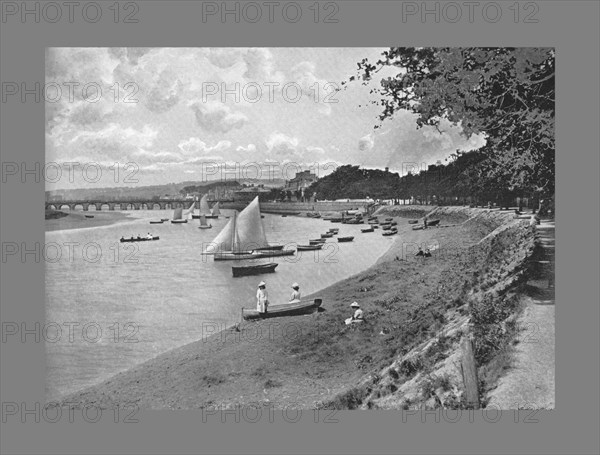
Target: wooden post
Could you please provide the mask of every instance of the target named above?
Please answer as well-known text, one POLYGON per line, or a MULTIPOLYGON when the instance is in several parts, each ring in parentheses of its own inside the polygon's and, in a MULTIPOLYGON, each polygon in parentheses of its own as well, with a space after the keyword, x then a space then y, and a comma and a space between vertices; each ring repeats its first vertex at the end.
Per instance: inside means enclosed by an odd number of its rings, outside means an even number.
POLYGON ((471 406, 475 409, 479 409, 479 397, 477 371, 476 363, 473 352, 472 342, 468 335, 463 336, 461 343, 461 350, 462 354, 461 367, 466 397, 467 404, 471 406))

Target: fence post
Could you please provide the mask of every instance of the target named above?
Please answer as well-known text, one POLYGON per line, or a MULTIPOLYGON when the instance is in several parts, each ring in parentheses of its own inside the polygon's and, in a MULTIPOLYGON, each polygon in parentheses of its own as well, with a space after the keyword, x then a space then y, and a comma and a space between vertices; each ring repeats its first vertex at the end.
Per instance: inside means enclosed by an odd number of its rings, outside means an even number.
POLYGON ((477 369, 473 351, 472 342, 468 334, 465 334, 461 341, 461 351, 462 355, 461 364, 461 369, 465 391, 467 404, 471 406, 475 409, 479 409, 479 393, 478 386, 477 369))

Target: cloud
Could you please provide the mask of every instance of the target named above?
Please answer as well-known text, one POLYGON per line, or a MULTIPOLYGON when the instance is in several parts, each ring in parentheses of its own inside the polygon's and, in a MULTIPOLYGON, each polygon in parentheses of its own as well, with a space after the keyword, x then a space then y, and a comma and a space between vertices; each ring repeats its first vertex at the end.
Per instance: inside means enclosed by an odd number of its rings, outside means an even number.
POLYGON ((221 153, 225 151, 231 147, 232 143, 226 140, 222 140, 213 146, 209 146, 199 138, 195 137, 192 137, 187 140, 183 140, 178 144, 178 148, 186 155, 206 155, 212 153, 221 153))
POLYGON ((159 132, 146 124, 141 130, 131 127, 124 127, 116 123, 111 123, 98 131, 80 131, 74 134, 68 141, 62 140, 60 144, 61 156, 65 159, 78 159, 95 162, 100 161, 125 162, 125 160, 142 161, 152 161, 156 159, 156 155, 164 154, 164 151, 157 150, 153 151, 154 144, 159 132))
POLYGON ((247 79, 254 82, 267 81, 272 82, 283 81, 284 78, 282 73, 274 70, 273 57, 271 51, 265 48, 251 48, 244 54, 243 59, 246 65, 246 71, 242 76, 247 79))
POLYGON ((220 132, 224 133, 236 128, 242 128, 248 122, 248 118, 242 113, 233 111, 227 106, 221 103, 213 102, 203 103, 199 101, 194 101, 189 103, 189 107, 194 111, 197 123, 200 127, 206 131, 215 132, 220 132))
POLYGON ((179 102, 183 84, 175 75, 172 71, 165 69, 153 83, 148 91, 146 91, 145 104, 150 111, 157 113, 162 113, 168 111, 179 102))
POLYGON ((245 147, 240 145, 236 149, 236 151, 240 152, 255 152, 256 150, 256 146, 253 144, 247 144, 249 145, 245 147))
POLYGON ((299 143, 298 138, 288 136, 282 133, 277 132, 273 132, 265 142, 267 146, 269 155, 282 156, 296 155, 296 149, 299 143))
POLYGON ((220 48, 212 48, 208 50, 208 60, 214 65, 218 67, 223 69, 228 68, 240 61, 240 49, 220 48))
POLYGON ((375 144, 374 137, 373 133, 369 133, 369 134, 359 139, 358 146, 359 150, 362 151, 367 151, 371 150, 374 146, 375 144))

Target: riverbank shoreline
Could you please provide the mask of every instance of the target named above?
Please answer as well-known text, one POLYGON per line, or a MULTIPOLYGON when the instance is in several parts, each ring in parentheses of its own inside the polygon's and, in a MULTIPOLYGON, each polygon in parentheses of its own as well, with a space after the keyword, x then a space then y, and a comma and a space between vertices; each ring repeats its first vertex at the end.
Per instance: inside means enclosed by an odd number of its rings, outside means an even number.
MULTIPOLYGON (((306 298, 322 298, 324 311, 307 315, 241 323, 237 326, 217 332, 213 326, 201 327, 199 340, 169 351, 110 378, 102 383, 68 395, 64 401, 108 407, 118 404, 134 403, 141 408, 162 409, 195 409, 214 405, 224 409, 250 403, 270 403, 276 407, 293 406, 312 408, 355 386, 368 371, 383 367, 419 339, 435 332, 444 307, 469 278, 468 273, 454 269, 461 254, 500 224, 514 218, 512 213, 500 213, 482 209, 438 209, 434 207, 423 207, 422 214, 434 211, 448 227, 414 231, 402 212, 381 212, 398 220, 399 235, 374 265, 356 275, 336 283, 306 298), (342 321, 352 313, 348 305, 356 299, 365 311, 368 322, 360 327, 347 327, 342 321), (432 249, 434 256, 426 260, 414 258, 414 254, 419 246, 432 249), (405 324, 417 317, 422 319, 414 334, 404 330, 405 324), (422 313, 423 302, 436 303, 427 313, 422 313), (478 216, 477 222, 463 223, 474 216, 478 216), (443 296, 438 292, 441 288, 447 289, 443 296)), ((409 219, 417 214, 412 206, 409 219)))

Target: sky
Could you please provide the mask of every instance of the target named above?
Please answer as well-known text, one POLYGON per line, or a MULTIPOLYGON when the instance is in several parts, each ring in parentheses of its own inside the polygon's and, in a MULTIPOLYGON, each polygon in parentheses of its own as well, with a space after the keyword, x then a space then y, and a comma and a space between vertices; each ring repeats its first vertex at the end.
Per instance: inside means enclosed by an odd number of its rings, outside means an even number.
POLYGON ((357 63, 365 58, 376 62, 384 48, 46 48, 46 189, 118 186, 136 186, 236 178, 292 178, 298 170, 310 170, 322 177, 344 163, 368 168, 389 168, 402 174, 415 163, 422 167, 444 160, 457 149, 467 151, 480 147, 485 141, 482 137, 463 138, 456 127, 443 124, 442 133, 428 127, 417 129, 414 114, 403 111, 381 123, 378 118, 380 107, 371 103, 378 100, 369 90, 379 85, 379 79, 395 74, 390 69, 366 86, 358 82, 342 85, 351 76, 356 75, 357 63))

